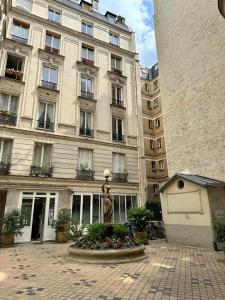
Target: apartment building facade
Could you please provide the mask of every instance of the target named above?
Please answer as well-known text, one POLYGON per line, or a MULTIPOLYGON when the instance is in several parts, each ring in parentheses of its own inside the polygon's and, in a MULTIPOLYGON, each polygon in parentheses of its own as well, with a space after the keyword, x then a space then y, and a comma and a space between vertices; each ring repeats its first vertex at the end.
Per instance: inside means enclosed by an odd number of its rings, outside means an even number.
POLYGON ((159 196, 157 192, 160 183, 166 180, 168 176, 166 153, 165 144, 163 124, 163 118, 161 104, 160 90, 159 75, 158 64, 156 64, 151 68, 141 67, 141 91, 142 103, 143 119, 144 141, 144 146, 146 166, 146 171, 147 187, 146 198, 148 202, 154 202, 159 201, 159 196))
POLYGON ((3 15, 0 60, 0 146, 0 215, 14 208, 20 209, 26 217, 24 233, 17 241, 46 240, 54 239, 55 235, 52 223, 61 208, 70 208, 73 216, 79 223, 88 224, 102 222, 102 201, 100 196, 104 170, 108 169, 112 171, 111 184, 113 200, 113 222, 123 222, 127 220, 127 208, 143 205, 145 198, 145 169, 143 149, 143 136, 138 57, 136 53, 134 33, 129 30, 123 17, 108 12, 104 15, 98 13, 98 0, 76 2, 68 0, 51 1, 14 0, 6 2, 3 15))

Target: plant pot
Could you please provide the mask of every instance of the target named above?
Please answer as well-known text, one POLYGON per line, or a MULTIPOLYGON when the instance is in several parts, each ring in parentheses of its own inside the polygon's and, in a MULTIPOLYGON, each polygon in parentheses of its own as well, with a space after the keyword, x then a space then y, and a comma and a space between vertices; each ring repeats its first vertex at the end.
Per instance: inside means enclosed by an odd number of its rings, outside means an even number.
POLYGON ((148 239, 148 235, 146 231, 142 231, 144 232, 134 232, 134 238, 140 240, 147 240, 148 239))
POLYGON ((68 241, 67 235, 68 237, 68 232, 66 231, 57 231, 56 234, 56 241, 59 243, 64 243, 68 241))
POLYGON ((13 245, 14 243, 14 235, 12 234, 8 234, 10 235, 0 235, 0 243, 2 247, 9 247, 13 245))

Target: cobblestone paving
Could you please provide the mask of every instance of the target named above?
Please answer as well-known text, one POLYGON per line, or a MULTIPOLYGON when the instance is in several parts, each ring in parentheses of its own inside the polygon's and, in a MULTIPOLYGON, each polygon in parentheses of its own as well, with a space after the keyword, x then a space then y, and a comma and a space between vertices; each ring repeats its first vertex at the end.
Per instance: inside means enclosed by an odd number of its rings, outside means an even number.
POLYGON ((147 247, 148 258, 141 262, 118 265, 91 265, 75 263, 71 258, 66 255, 68 244, 61 245, 52 243, 31 245, 18 245, 12 248, 4 249, 0 249, 0 300, 41 299, 70 299, 79 300, 96 299, 103 300, 168 299, 225 299, 225 257, 223 252, 212 252, 200 249, 196 249, 169 245, 163 242, 155 242, 147 247))

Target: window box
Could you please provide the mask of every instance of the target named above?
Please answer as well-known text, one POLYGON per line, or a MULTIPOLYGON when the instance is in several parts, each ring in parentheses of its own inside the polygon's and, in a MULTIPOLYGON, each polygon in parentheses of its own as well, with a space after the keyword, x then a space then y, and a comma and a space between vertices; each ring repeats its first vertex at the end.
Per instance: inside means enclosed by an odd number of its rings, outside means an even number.
POLYGON ((95 171, 89 170, 76 170, 77 172, 77 177, 75 178, 80 179, 87 179, 91 180, 89 179, 94 179, 94 177, 95 171))
POLYGON ((84 64, 93 66, 94 65, 94 61, 90 60, 91 59, 82 58, 82 61, 84 64))
POLYGON ((6 163, 0 162, 0 175, 9 175, 10 171, 11 164, 10 163, 6 163))
POLYGON ((88 129, 89 128, 84 128, 80 127, 80 136, 85 136, 93 138, 94 136, 94 130, 88 129))
POLYGON ((112 180, 114 181, 127 182, 127 180, 128 174, 123 173, 125 174, 119 173, 112 173, 112 180))
POLYGON ((38 177, 52 177, 53 169, 54 168, 50 166, 48 167, 43 167, 31 166, 31 176, 38 177))
POLYGON ((14 79, 19 80, 21 81, 23 76, 23 72, 19 71, 16 70, 12 68, 13 69, 7 68, 5 71, 5 77, 8 77, 14 79))
POLYGON ((16 125, 17 117, 15 113, 13 112, 5 111, 1 110, 0 113, 0 122, 1 124, 16 125))

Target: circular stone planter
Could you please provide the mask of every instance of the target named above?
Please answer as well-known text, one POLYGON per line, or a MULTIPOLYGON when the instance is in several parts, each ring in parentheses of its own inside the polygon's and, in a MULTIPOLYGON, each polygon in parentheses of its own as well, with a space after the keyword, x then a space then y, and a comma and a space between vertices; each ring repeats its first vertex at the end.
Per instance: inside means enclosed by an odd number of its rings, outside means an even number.
POLYGON ((76 248, 75 248, 71 246, 68 249, 69 255, 73 257, 77 262, 81 262, 91 264, 111 264, 126 263, 133 262, 145 259, 147 256, 145 253, 145 246, 141 246, 129 248, 121 249, 117 249, 95 250, 87 250, 76 248))

